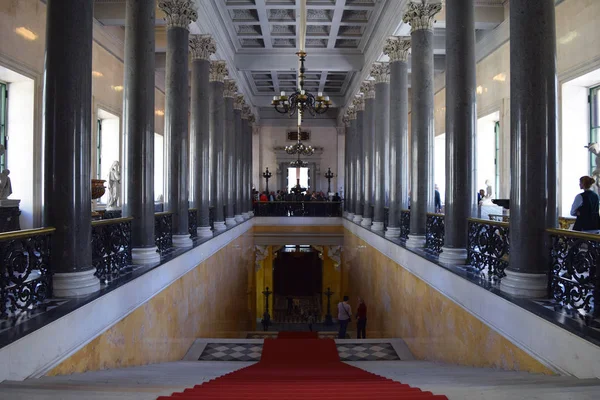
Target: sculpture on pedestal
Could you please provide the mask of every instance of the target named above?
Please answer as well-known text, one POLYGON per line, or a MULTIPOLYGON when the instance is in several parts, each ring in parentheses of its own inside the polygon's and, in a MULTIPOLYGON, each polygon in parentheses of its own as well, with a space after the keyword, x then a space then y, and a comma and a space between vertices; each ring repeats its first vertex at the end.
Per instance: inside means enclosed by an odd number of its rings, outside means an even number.
POLYGON ((0 173, 0 200, 4 200, 8 198, 12 193, 12 189, 10 177, 9 176, 10 172, 7 168, 0 173))
POLYGON ((117 208, 120 199, 121 187, 121 172, 120 165, 119 161, 114 161, 111 166, 109 174, 108 181, 109 196, 107 206, 108 209, 112 209, 117 208))
POLYGON ((589 152, 595 155, 595 167, 591 174, 594 179, 596 183, 592 185, 592 189, 597 193, 600 193, 600 143, 589 143, 588 146, 585 146, 589 152))

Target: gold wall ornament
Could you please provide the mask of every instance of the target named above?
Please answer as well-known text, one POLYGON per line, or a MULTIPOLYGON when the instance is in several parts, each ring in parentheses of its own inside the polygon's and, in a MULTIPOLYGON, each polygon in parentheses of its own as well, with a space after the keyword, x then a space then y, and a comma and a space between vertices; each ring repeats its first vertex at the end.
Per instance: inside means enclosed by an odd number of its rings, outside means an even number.
POLYGON ((372 65, 370 73, 373 78, 375 78, 375 83, 389 83, 390 79, 390 70, 388 62, 377 62, 372 65))
POLYGON ((209 78, 210 82, 223 82, 228 73, 226 62, 222 60, 217 60, 215 61, 211 61, 210 68, 209 78))
POLYGON ((197 20, 198 16, 196 6, 192 0, 158 0, 158 7, 164 12, 168 28, 172 28, 177 27, 187 29, 189 30, 189 25, 197 20))
POLYGON ((216 52, 216 43, 214 39, 211 35, 207 34, 202 34, 200 35, 190 35, 189 44, 190 55, 193 60, 198 59, 209 60, 210 56, 216 52))
POLYGON ((390 59, 390 62, 407 62, 409 53, 411 46, 411 37, 400 37, 394 36, 387 39, 383 50, 384 54, 388 55, 390 59))
POLYGON ((408 5, 407 10, 403 17, 403 22, 407 23, 411 25, 411 33, 420 30, 432 30, 433 28, 434 18, 437 13, 441 11, 442 7, 442 3, 428 3, 424 0, 417 3, 411 1, 408 5))

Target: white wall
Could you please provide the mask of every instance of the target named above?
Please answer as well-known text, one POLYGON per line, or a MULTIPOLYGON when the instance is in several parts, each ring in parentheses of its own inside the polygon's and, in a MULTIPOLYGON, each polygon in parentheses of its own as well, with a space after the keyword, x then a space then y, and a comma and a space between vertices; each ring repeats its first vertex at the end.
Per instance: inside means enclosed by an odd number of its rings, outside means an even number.
POLYGON ((34 97, 35 89, 34 80, 21 76, 20 81, 8 84, 9 96, 7 129, 8 143, 7 158, 13 192, 9 199, 21 199, 20 208, 21 212, 20 221, 21 229, 30 229, 34 227, 34 173, 34 104, 34 97))
POLYGON ((445 156, 446 138, 445 133, 435 137, 434 146, 434 184, 438 186, 442 203, 443 205, 445 202, 445 162, 446 158, 445 156))
POLYGON ((475 189, 477 192, 481 189, 486 190, 485 181, 488 179, 493 189, 493 198, 498 198, 498 188, 496 188, 495 179, 496 170, 495 167, 495 125, 499 118, 499 113, 497 112, 479 119, 477 122, 476 145, 476 185, 475 189))
MULTIPOLYGON (((100 199, 100 203, 106 204, 108 200, 108 182, 110 169, 114 161, 118 161, 121 162, 120 153, 121 144, 120 125, 120 119, 116 116, 99 109, 99 116, 101 120, 102 127, 101 156, 101 169, 99 178, 107 181, 105 185, 107 189, 104 194, 100 199)), ((93 129, 97 129, 96 125, 93 129)))
POLYGON ((164 138, 161 134, 155 133, 154 138, 154 155, 155 153, 154 162, 154 199, 157 200, 159 196, 164 195, 164 138))

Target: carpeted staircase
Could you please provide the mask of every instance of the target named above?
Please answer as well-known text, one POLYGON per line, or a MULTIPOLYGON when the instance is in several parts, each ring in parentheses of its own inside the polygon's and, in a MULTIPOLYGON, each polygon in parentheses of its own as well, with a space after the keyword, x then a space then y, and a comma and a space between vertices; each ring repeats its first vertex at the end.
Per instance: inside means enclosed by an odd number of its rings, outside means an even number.
POLYGON ((244 399, 284 399, 288 400, 303 399, 340 399, 355 400, 362 399, 399 400, 426 399, 447 400, 446 396, 433 394, 365 371, 341 362, 339 358, 335 342, 331 339, 315 339, 316 333, 304 332, 294 333, 281 333, 277 339, 265 339, 261 361, 255 364, 170 396, 161 396, 157 400, 172 400, 221 399, 225 400, 244 399))

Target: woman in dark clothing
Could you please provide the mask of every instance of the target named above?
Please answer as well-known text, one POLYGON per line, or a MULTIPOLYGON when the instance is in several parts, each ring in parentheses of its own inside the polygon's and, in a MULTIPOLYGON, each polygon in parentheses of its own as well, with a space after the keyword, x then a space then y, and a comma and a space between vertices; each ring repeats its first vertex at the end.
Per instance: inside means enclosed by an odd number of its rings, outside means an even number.
POLYGON ((359 305, 357 311, 357 339, 366 339, 366 332, 367 314, 367 310, 366 305, 363 300, 360 296, 358 299, 359 305))
POLYGON ((600 222, 599 205, 600 201, 598 195, 589 188, 595 183, 594 179, 588 176, 584 176, 580 178, 580 188, 584 190, 584 191, 576 196, 571 209, 571 215, 576 217, 576 221, 573 227, 573 230, 578 231, 587 231, 600 229, 600 222))

